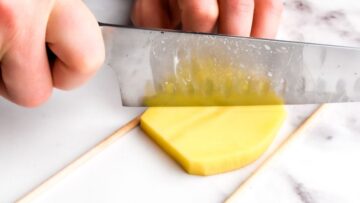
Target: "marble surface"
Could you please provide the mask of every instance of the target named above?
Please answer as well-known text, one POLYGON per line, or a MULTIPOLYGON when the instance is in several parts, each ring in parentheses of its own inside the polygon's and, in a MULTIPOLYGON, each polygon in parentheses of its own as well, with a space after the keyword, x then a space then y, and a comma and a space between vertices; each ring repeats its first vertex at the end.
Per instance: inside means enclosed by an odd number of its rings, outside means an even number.
POLYGON ((213 176, 205 177, 189 175, 183 171, 181 167, 169 157, 151 140, 138 128, 124 137, 94 159, 60 183, 37 199, 38 203, 85 202, 129 202, 133 203, 150 202, 172 202, 176 203, 191 202, 223 202, 252 171, 268 156, 271 151, 275 149, 284 138, 306 117, 313 111, 316 106, 310 105, 309 106, 287 107, 288 117, 277 138, 268 151, 258 160, 254 163, 240 170, 223 174, 213 176))
MULTIPOLYGON (((360 164, 357 160, 360 153, 360 102, 350 104, 328 104, 310 124, 305 131, 290 142, 280 153, 276 154, 266 166, 240 188, 229 202, 239 202, 256 203, 260 202, 275 203, 351 203, 360 202, 360 178, 359 174, 360 164)), ((360 2, 349 0, 322 1, 318 0, 287 0, 286 5, 286 10, 278 38, 290 40, 360 47, 360 2)))
POLYGON ((302 134, 290 142, 282 152, 277 155, 252 179, 244 185, 231 202, 241 202, 254 203, 258 202, 287 203, 291 202, 298 203, 351 203, 360 202, 360 195, 359 191, 360 185, 360 163, 358 159, 360 152, 360 109, 358 104, 338 105, 328 104, 302 134))
MULTIPOLYGON (((21 108, 0 99, 0 202, 12 202, 68 163, 123 124, 144 110, 140 108, 123 108, 119 105, 120 99, 116 79, 111 69, 105 66, 90 83, 75 91, 69 92, 55 91, 50 101, 42 107, 31 110, 21 108)), ((138 129, 133 131, 39 197, 36 202, 221 202, 229 196, 280 141, 286 137, 316 106, 287 106, 289 116, 271 149, 258 161, 243 169, 221 175, 206 177, 189 176, 138 129)), ((360 148, 359 131, 360 114, 354 111, 360 108, 359 104, 330 105, 306 130, 267 165, 268 166, 247 183, 245 188, 234 199, 239 202, 359 202, 357 172, 360 167, 355 161, 360 148)), ((287 0, 283 21, 278 36, 282 39, 355 46, 360 46, 359 38, 360 24, 360 4, 355 0, 334 0, 330 1, 312 0, 287 0)), ((86 1, 100 21, 111 23, 128 23, 128 17, 130 2, 125 0, 86 1)))
POLYGON ((329 1, 317 0, 285 0, 285 10, 279 32, 277 38, 286 40, 303 41, 307 42, 320 43, 358 47, 360 47, 360 3, 355 0, 333 0, 329 1))

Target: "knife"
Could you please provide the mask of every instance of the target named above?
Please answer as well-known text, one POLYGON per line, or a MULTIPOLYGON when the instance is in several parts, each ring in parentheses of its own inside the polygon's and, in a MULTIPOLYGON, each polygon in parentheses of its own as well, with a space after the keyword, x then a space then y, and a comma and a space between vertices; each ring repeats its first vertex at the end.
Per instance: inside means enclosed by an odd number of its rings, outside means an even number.
POLYGON ((106 48, 106 64, 114 69, 118 78, 123 106, 221 106, 295 104, 309 104, 351 102, 360 101, 360 49, 355 47, 347 47, 297 42, 239 37, 200 33, 189 33, 167 30, 158 30, 134 28, 102 24, 102 31, 106 48))

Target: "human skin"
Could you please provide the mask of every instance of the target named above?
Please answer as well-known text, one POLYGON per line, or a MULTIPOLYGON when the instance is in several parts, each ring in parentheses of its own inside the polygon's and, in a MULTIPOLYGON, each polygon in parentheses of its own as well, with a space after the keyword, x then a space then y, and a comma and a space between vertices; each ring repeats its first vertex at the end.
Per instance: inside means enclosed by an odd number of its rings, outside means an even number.
POLYGON ((263 38, 274 38, 276 34, 283 9, 283 4, 281 0, 150 0, 136 0, 133 8, 132 19, 134 24, 141 27, 160 28, 174 29, 180 27, 185 31, 202 32, 213 32, 216 28, 219 33, 223 34, 241 36, 249 36, 263 38))
POLYGON ((105 51, 101 32, 95 18, 81 0, 0 0, 0 95, 9 100, 19 105, 27 107, 35 107, 45 102, 51 94, 53 87, 66 90, 75 88, 82 84, 93 75, 102 64, 105 57, 105 51), (54 61, 50 63, 47 56, 46 44, 56 57, 54 61))
MULTIPOLYGON (((46 102, 54 88, 69 90, 77 87, 86 82, 101 66, 105 57, 105 50, 101 33, 95 18, 81 0, 0 0, 0 96, 5 98, 19 105, 27 107, 36 107, 46 102), (47 47, 55 56, 55 60, 48 62, 47 47)), ((185 31, 206 32, 212 32, 216 30, 222 34, 268 38, 272 38, 276 35, 283 7, 281 0, 135 0, 131 19, 136 26, 154 28, 181 29, 185 31)))

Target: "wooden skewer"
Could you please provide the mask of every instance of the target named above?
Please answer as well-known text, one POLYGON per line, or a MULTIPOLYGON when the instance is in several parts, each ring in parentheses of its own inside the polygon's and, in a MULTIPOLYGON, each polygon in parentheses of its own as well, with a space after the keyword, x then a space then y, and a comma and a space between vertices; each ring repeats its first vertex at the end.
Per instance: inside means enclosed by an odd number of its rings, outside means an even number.
MULTIPOLYGON (((25 195, 18 199, 15 203, 25 203, 29 202, 45 191, 82 165, 105 149, 113 143, 118 139, 131 130, 139 125, 141 114, 123 126, 112 134, 97 144, 92 148, 83 154, 56 173, 25 195)), ((270 154, 259 167, 252 172, 240 185, 237 190, 228 197, 225 201, 225 203, 229 203, 234 200, 235 196, 240 192, 244 185, 248 183, 250 179, 252 179, 271 159, 274 155, 280 152, 289 141, 293 139, 297 135, 304 130, 304 129, 310 122, 320 111, 326 105, 322 105, 317 109, 299 126, 290 136, 281 143, 279 147, 270 154)))
POLYGON ((308 125, 321 111, 327 105, 323 104, 314 111, 306 120, 302 122, 300 126, 291 133, 271 154, 270 152, 269 156, 248 176, 238 187, 224 202, 224 203, 228 203, 235 202, 235 198, 250 181, 250 180, 254 178, 255 175, 265 168, 265 167, 275 155, 280 153, 280 152, 284 150, 285 146, 305 129, 308 125))
POLYGON ((97 144, 92 148, 83 154, 59 171, 43 182, 35 188, 15 202, 20 203, 25 203, 29 202, 35 198, 43 192, 58 182, 72 172, 78 168, 93 157, 95 156, 105 149, 113 143, 118 139, 131 130, 139 125, 141 115, 135 118, 120 128, 111 135, 106 138, 97 144))

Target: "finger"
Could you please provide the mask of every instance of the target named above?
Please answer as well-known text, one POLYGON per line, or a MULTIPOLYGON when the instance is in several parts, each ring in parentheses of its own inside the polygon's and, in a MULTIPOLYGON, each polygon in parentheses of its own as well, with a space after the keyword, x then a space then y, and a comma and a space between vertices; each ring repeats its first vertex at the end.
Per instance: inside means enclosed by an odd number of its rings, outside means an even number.
POLYGON ((199 32, 212 32, 217 22, 217 19, 219 14, 219 10, 217 0, 179 0, 179 7, 181 11, 181 18, 182 26, 184 31, 199 32))
MULTIPOLYGON (((33 13, 31 7, 25 11, 21 12, 13 19, 9 18, 11 22, 12 26, 2 34, 5 44, 1 44, 2 48, 6 47, 6 50, 3 54, 1 60, 1 67, 0 94, 4 97, 20 105, 28 107, 34 107, 46 101, 51 94, 52 84, 51 75, 47 59, 45 44, 45 35, 46 21, 43 17, 43 15, 36 15, 33 13), (33 16, 32 18, 28 18, 27 16, 33 16)), ((45 10, 40 4, 35 12, 41 12, 45 10)), ((24 5, 26 9, 30 5, 24 5)), ((8 7, 9 11, 14 8, 8 7)))
POLYGON ((16 45, 7 52, 2 60, 2 65, 1 70, 2 80, 0 84, 0 89, 1 95, 17 104, 28 107, 34 107, 39 105, 46 101, 51 94, 52 88, 52 84, 51 75, 47 59, 45 48, 45 37, 43 37, 42 43, 36 43, 37 39, 28 39, 33 37, 27 36, 26 42, 24 41, 18 43, 25 44, 30 47, 28 48, 16 45), (30 40, 34 40, 34 42, 29 42, 30 40), (42 47, 38 45, 44 45, 42 47))
POLYGON ((250 36, 253 18, 254 10, 254 0, 219 0, 220 14, 219 21, 219 25, 218 29, 220 33, 231 35, 246 36, 250 36))
POLYGON ((51 14, 48 22, 47 29, 46 40, 50 49, 57 57, 54 63, 52 73, 54 86, 61 89, 72 89, 82 84, 92 76, 101 66, 105 57, 105 52, 102 34, 95 18, 81 0, 64 0, 62 1, 57 1, 51 14))
POLYGON ((255 0, 255 9, 253 26, 251 34, 251 36, 255 37, 264 38, 274 38, 276 35, 281 18, 281 16, 283 9, 283 4, 281 0, 255 0))
POLYGON ((151 0, 153 1, 145 0, 137 0, 134 4, 131 19, 135 26, 153 28, 170 28, 170 20, 168 10, 168 2, 164 0, 151 0))

